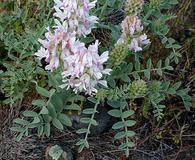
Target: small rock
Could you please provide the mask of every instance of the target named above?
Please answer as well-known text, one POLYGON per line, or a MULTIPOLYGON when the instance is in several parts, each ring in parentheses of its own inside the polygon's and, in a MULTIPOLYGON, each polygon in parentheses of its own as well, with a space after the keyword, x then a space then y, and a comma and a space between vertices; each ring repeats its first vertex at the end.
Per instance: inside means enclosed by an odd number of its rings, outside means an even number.
MULTIPOLYGON (((95 118, 93 118, 97 121, 98 125, 96 126, 92 126, 90 130, 90 134, 93 135, 98 135, 107 131, 111 128, 113 124, 117 122, 117 119, 113 117, 108 114, 108 111, 111 110, 111 107, 107 105, 108 104, 102 105, 100 104, 97 109, 98 113, 95 114, 95 118)), ((87 124, 83 124, 79 122, 79 119, 83 117, 89 117, 89 119, 91 115, 86 115, 82 114, 80 115, 74 115, 73 120, 73 126, 75 129, 86 128, 87 128, 88 125, 87 124)), ((86 108, 93 108, 94 106, 94 104, 90 102, 87 102, 86 108)))
MULTIPOLYGON (((63 151, 59 159, 57 160, 74 160, 72 151, 66 146, 64 145, 59 145, 63 151)), ((49 154, 49 152, 52 146, 55 146, 57 144, 52 144, 51 146, 51 144, 46 148, 45 155, 45 160, 53 160, 53 159, 49 154)))

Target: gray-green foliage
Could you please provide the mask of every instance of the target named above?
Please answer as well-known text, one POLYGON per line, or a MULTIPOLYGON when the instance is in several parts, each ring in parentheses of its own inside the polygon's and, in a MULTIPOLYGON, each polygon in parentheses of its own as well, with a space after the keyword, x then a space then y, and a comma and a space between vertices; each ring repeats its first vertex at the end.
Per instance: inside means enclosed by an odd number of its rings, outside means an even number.
POLYGON ((87 124, 87 128, 82 128, 78 130, 77 131, 78 134, 85 134, 85 137, 84 138, 79 140, 79 141, 75 144, 79 146, 79 152, 81 152, 85 147, 88 148, 89 148, 89 144, 87 138, 88 140, 88 135, 90 134, 90 130, 92 126, 93 124, 93 126, 97 126, 98 124, 96 120, 95 119, 95 115, 97 112, 97 108, 100 102, 98 102, 100 101, 93 98, 89 98, 90 101, 94 103, 95 103, 94 108, 88 108, 83 110, 83 114, 87 115, 91 115, 91 117, 90 118, 86 117, 82 117, 80 120, 81 123, 86 124, 87 124))
MULTIPOLYGON (((191 105, 191 98, 188 94, 189 89, 182 89, 181 86, 181 82, 178 82, 174 84, 169 83, 171 82, 152 81, 148 86, 148 91, 146 99, 151 105, 153 108, 154 118, 155 116, 158 121, 163 117, 164 108, 165 109, 166 107, 164 103, 161 103, 170 95, 174 96, 179 96, 183 101, 186 110, 189 110, 191 105)), ((144 105, 143 107, 145 107, 144 105)), ((148 106, 148 103, 147 104, 148 106)))
POLYGON ((50 17, 52 10, 51 0, 46 3, 42 1, 38 1, 34 2, 27 1, 19 3, 20 1, 11 0, 9 1, 0 2, 0 6, 6 10, 0 14, 0 47, 1 51, 0 60, 0 66, 5 69, 1 76, 1 83, 0 90, 5 96, 7 98, 3 103, 10 104, 14 104, 18 100, 22 100, 24 93, 30 91, 32 84, 31 80, 35 80, 40 73, 38 67, 37 69, 38 64, 32 57, 36 51, 39 46, 37 39, 41 37, 44 33, 45 27, 52 23, 52 19, 50 17), (31 10, 28 9, 31 8, 31 10))
MULTIPOLYGON (((129 88, 129 98, 131 99, 143 97, 149 102, 150 102, 150 105, 154 107, 154 116, 157 117, 157 120, 161 120, 165 106, 159 102, 163 102, 168 95, 171 95, 180 97, 183 101, 184 105, 188 111, 191 105, 191 98, 188 94, 189 90, 189 88, 183 89, 181 87, 181 82, 178 82, 172 85, 170 81, 165 82, 161 81, 161 79, 157 81, 151 76, 157 76, 162 77, 164 72, 165 73, 174 69, 173 68, 170 64, 170 61, 168 57, 163 64, 162 61, 163 60, 159 60, 156 65, 153 65, 151 59, 147 60, 146 67, 143 65, 138 61, 133 64, 134 63, 124 64, 123 64, 113 71, 111 76, 109 77, 108 78, 108 84, 114 89, 116 89, 117 83, 121 82, 125 83, 130 86, 123 87, 125 88, 129 88), (134 83, 140 83, 140 78, 145 78, 148 82, 147 86, 144 83, 144 87, 143 89, 143 84, 139 86, 139 84, 134 85, 134 83), (146 94, 140 94, 140 90, 144 91, 147 90, 146 94), (157 67, 152 67, 155 66, 157 67)), ((110 90, 106 92, 106 93, 110 94, 111 90, 110 90)), ((115 91, 119 93, 121 92, 119 91, 115 91)), ((125 91, 124 89, 122 90, 125 91)))
POLYGON ((2 103, 14 105, 13 104, 18 100, 22 100, 24 96, 24 93, 27 92, 30 86, 31 82, 32 79, 35 78, 36 72, 34 67, 34 63, 32 62, 22 61, 24 62, 14 65, 6 63, 3 63, 3 66, 6 67, 7 71, 3 72, 0 76, 0 78, 4 79, 3 81, 2 79, 2 84, 0 86, 0 91, 4 94, 5 94, 6 99, 2 103))
POLYGON ((70 111, 80 111, 81 109, 79 105, 75 102, 81 101, 79 102, 84 101, 84 97, 77 95, 76 95, 70 91, 63 90, 57 91, 56 89, 52 89, 48 90, 39 86, 36 83, 36 91, 45 98, 33 100, 32 104, 37 107, 37 111, 27 110, 23 112, 23 116, 24 117, 15 119, 14 121, 16 125, 10 129, 18 133, 16 138, 19 142, 23 136, 28 136, 30 132, 28 132, 32 129, 36 129, 37 131, 37 135, 39 136, 46 135, 48 138, 50 135, 52 126, 60 130, 61 132, 64 128, 64 126, 72 126, 72 122, 68 113, 70 111))
POLYGON ((135 132, 129 129, 129 127, 131 127, 135 125, 136 123, 136 121, 131 119, 131 117, 134 113, 134 112, 130 107, 125 101, 120 101, 114 102, 116 101, 111 101, 107 103, 112 106, 114 109, 111 110, 107 113, 112 116, 121 119, 111 127, 115 130, 117 130, 117 134, 113 137, 117 140, 122 140, 122 144, 119 147, 120 150, 125 151, 126 156, 128 157, 129 155, 129 149, 135 146, 135 144, 132 139, 135 135, 135 132))
POLYGON ((144 22, 146 26, 148 26, 152 33, 153 34, 159 38, 160 38, 161 42, 165 47, 166 48, 171 50, 169 57, 168 57, 172 63, 173 62, 177 63, 179 62, 179 58, 181 58, 181 54, 177 51, 182 47, 172 38, 168 36, 170 36, 169 34, 170 28, 168 24, 169 21, 175 18, 176 18, 176 16, 164 11, 171 9, 174 5, 178 4, 178 1, 176 0, 162 0, 164 1, 158 0, 151 0, 151 1, 146 3, 144 6, 144 11, 145 15, 143 18, 143 22, 144 22))
POLYGON ((81 122, 89 125, 87 128, 83 128, 78 130, 77 133, 81 134, 85 134, 84 139, 78 140, 77 144, 79 147, 79 151, 82 151, 85 147, 89 148, 89 144, 87 140, 88 136, 90 133, 90 129, 93 124, 94 126, 98 125, 95 119, 94 120, 94 115, 97 114, 97 108, 99 103, 109 103, 107 104, 114 108, 112 109, 107 113, 110 115, 114 117, 119 119, 120 120, 111 127, 117 131, 117 132, 115 136, 114 135, 115 140, 120 140, 123 142, 122 143, 119 147, 120 150, 125 151, 125 152, 128 157, 129 153, 129 149, 135 145, 132 139, 135 134, 136 133, 129 128, 133 126, 134 126, 136 122, 136 121, 131 119, 131 117, 134 113, 134 112, 130 107, 127 102, 129 98, 127 86, 122 87, 121 85, 122 88, 109 89, 100 89, 95 98, 89 98, 89 100, 95 104, 93 108, 88 109, 84 109, 83 112, 84 114, 91 115, 91 118, 83 118, 82 117, 81 122))

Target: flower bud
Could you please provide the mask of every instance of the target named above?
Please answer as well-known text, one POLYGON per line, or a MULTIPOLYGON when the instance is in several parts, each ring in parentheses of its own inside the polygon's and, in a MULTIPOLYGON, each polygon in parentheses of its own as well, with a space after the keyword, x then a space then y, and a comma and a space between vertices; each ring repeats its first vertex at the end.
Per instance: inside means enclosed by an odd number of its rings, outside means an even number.
POLYGON ((127 0, 125 6, 125 11, 127 15, 136 15, 142 11, 143 3, 144 5, 144 0, 127 0))
POLYGON ((162 85, 160 81, 152 81, 149 87, 150 92, 155 93, 159 93, 162 88, 162 85))
POLYGON ((129 94, 131 98, 137 98, 145 95, 147 90, 147 86, 145 81, 143 80, 135 80, 137 81, 133 81, 129 88, 129 94))
POLYGON ((149 7, 149 9, 155 9, 159 7, 161 3, 161 0, 150 0, 149 7))
POLYGON ((117 44, 116 44, 110 55, 109 62, 110 66, 117 66, 121 64, 124 60, 128 54, 128 49, 126 43, 119 43, 117 44))

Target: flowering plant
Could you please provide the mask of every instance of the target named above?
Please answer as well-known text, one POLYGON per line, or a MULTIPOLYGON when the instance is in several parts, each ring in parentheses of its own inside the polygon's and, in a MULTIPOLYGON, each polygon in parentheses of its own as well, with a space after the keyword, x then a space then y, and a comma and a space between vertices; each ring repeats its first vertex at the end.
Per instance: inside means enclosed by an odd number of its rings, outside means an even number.
POLYGON ((45 34, 46 40, 41 40, 40 38, 39 42, 43 45, 40 49, 35 55, 41 59, 45 58, 45 60, 48 64, 45 69, 52 71, 60 67, 63 69, 62 75, 64 84, 59 87, 70 89, 68 88, 73 88, 75 93, 84 91, 90 95, 97 92, 96 88, 97 84, 101 84, 106 87, 107 85, 106 81, 101 79, 105 73, 106 74, 109 75, 111 69, 104 69, 103 65, 108 59, 108 51, 104 52, 100 57, 98 54, 98 48, 99 44, 96 40, 95 44, 91 45, 87 48, 84 43, 80 42, 78 38, 81 36, 85 36, 90 33, 92 28, 94 28, 94 24, 97 23, 97 17, 89 15, 89 11, 95 6, 96 1, 90 2, 90 4, 88 0, 80 1, 82 0, 66 1, 55 0, 55 11, 54 16, 58 18, 55 21, 54 32, 53 34, 50 30, 45 34))
MULTIPOLYGON (((32 105, 37 107, 35 110, 27 110, 23 112, 22 117, 14 120, 16 125, 10 129, 18 133, 16 138, 19 142, 23 136, 27 136, 30 134, 29 130, 36 128, 39 136, 45 135, 49 137, 51 133, 51 128, 55 127, 61 131, 67 126, 72 126, 74 121, 74 115, 71 113, 77 112, 77 119, 79 116, 79 123, 85 124, 76 133, 85 135, 75 144, 79 146, 79 151, 89 147, 88 136, 91 132, 91 127, 98 127, 98 121, 96 118, 99 106, 108 107, 108 115, 116 118, 117 122, 112 124, 112 129, 117 131, 114 138, 120 142, 119 150, 124 151, 129 157, 129 149, 136 146, 135 132, 130 128, 136 124, 136 107, 142 110, 138 113, 147 119, 150 115, 158 121, 163 120, 163 116, 166 108, 165 101, 167 96, 173 95, 181 98, 187 110, 189 110, 191 105, 191 99, 188 94, 189 88, 181 89, 181 82, 173 83, 169 80, 164 81, 164 73, 173 71, 172 65, 178 62, 181 56, 178 51, 181 46, 173 39, 168 37, 169 26, 166 22, 175 16, 169 15, 164 15, 165 11, 173 6, 173 2, 153 0, 145 3, 143 0, 116 0, 112 1, 106 0, 54 0, 51 4, 48 2, 51 7, 51 11, 46 9, 45 14, 46 20, 40 18, 37 22, 37 26, 32 28, 40 28, 35 32, 39 33, 34 38, 34 31, 30 36, 37 41, 31 44, 28 36, 25 37, 25 42, 30 42, 25 47, 25 51, 19 50, 18 45, 7 44, 7 41, 4 42, 9 48, 9 58, 17 63, 14 68, 6 63, 5 67, 9 70, 5 73, 0 71, 0 76, 5 76, 3 84, 0 89, 11 99, 5 103, 12 104, 19 99, 23 100, 24 95, 27 91, 31 92, 31 88, 35 89, 39 98, 32 101, 32 105), (157 37, 163 47, 172 51, 164 60, 160 60, 153 62, 152 58, 147 59, 141 53, 152 47, 154 42, 153 37, 157 37), (122 18, 114 22, 111 15, 117 11, 122 18), (10 52, 14 48, 13 54, 21 52, 19 57, 11 55, 10 52), (94 107, 87 106, 89 101, 94 103, 94 107), (19 63, 21 59, 25 59, 25 63, 19 63), (29 56, 30 48, 32 44, 32 52, 29 56), (44 23, 39 27, 39 21, 44 23), (18 88, 24 83, 25 87, 18 88), (40 38, 45 31, 44 38, 40 38), (163 24, 159 26, 159 21, 163 24), (22 55, 23 51, 27 54, 22 55), (31 60, 34 55, 35 59, 31 60), (19 96, 20 91, 23 93, 19 96), (102 39, 106 36, 106 40, 102 39), (138 104, 135 108, 134 104, 138 104)), ((0 33, 2 42, 8 36, 0 33)), ((22 32, 17 28, 18 38, 22 32)), ((10 36, 11 40, 15 39, 10 36)))
POLYGON ((131 51, 135 52, 142 51, 141 45, 146 45, 150 43, 150 41, 151 40, 147 39, 147 35, 144 33, 145 34, 141 34, 143 30, 143 26, 141 24, 141 20, 137 17, 139 16, 126 16, 121 25, 122 29, 122 36, 118 41, 117 43, 121 43, 125 41, 125 39, 130 39, 131 42, 130 43, 128 46, 128 49, 131 51))

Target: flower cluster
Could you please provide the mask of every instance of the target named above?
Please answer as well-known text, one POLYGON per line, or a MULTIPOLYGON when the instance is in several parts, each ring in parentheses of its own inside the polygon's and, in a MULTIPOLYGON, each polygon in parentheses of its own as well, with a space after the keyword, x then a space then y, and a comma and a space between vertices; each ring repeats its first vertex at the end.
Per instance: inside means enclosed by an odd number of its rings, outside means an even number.
POLYGON ((136 15, 142 11, 143 3, 144 5, 144 0, 126 0, 125 7, 125 13, 128 15, 136 15))
POLYGON ((140 13, 144 2, 143 0, 127 0, 126 3, 125 10, 127 15, 121 24, 122 32, 121 36, 115 45, 110 55, 109 62, 110 66, 117 66, 121 64, 127 56, 129 51, 136 52, 142 51, 143 49, 142 50, 143 45, 146 45, 150 43, 150 41, 145 33, 143 33, 144 28, 143 27, 141 23, 141 21, 138 16, 138 13, 140 13), (127 11, 128 9, 128 13, 127 11))
POLYGON ((140 79, 140 80, 133 81, 129 87, 128 91, 129 89, 129 96, 132 98, 136 98, 141 97, 145 95, 147 91, 147 85, 145 81, 140 79))
POLYGON ((74 92, 80 92, 84 91, 88 94, 92 94, 97 92, 96 85, 101 84, 107 87, 107 81, 101 80, 104 74, 109 74, 110 69, 104 69, 103 65, 108 59, 108 52, 104 52, 100 57, 98 53, 98 48, 99 44, 98 41, 91 45, 87 48, 84 43, 81 42, 77 39, 81 36, 85 36, 90 33, 92 28, 94 28, 94 24, 97 23, 97 17, 89 15, 89 11, 96 5, 96 1, 90 2, 87 0, 54 0, 55 3, 54 7, 56 12, 54 13, 55 19, 55 26, 52 27, 52 32, 49 28, 45 36, 45 40, 39 39, 39 42, 43 45, 35 55, 40 59, 44 59, 48 64, 46 67, 47 70, 53 71, 60 67, 63 68, 62 76, 64 84, 59 87, 73 88, 74 92))
POLYGON ((104 74, 108 74, 112 70, 110 69, 104 69, 102 64, 108 60, 108 51, 104 52, 100 57, 98 54, 98 42, 97 40, 95 44, 91 45, 87 48, 82 45, 83 44, 77 44, 82 46, 75 47, 76 51, 75 49, 76 54, 69 56, 68 55, 65 59, 67 63, 67 68, 62 74, 64 79, 63 82, 66 83, 60 87, 64 88, 65 87, 70 88, 68 87, 74 88, 75 93, 76 92, 84 90, 83 89, 87 92, 86 93, 91 95, 92 94, 97 92, 96 88, 97 84, 101 84, 106 87, 107 85, 106 81, 105 80, 101 80, 104 74))
POLYGON ((122 35, 118 42, 119 43, 123 43, 125 40, 130 39, 131 42, 128 46, 129 50, 135 52, 142 51, 142 46, 150 43, 150 41, 145 33, 141 33, 143 32, 143 26, 141 25, 141 21, 138 16, 126 16, 121 25, 122 29, 122 35))
POLYGON ((62 26, 54 30, 54 33, 52 33, 48 28, 48 32, 45 35, 46 39, 42 40, 42 39, 37 40, 42 44, 42 46, 39 51, 35 53, 36 57, 37 55, 39 59, 41 59, 45 58, 45 61, 49 64, 46 66, 46 70, 48 70, 52 71, 58 68, 59 68, 60 64, 64 62, 65 57, 71 54, 72 54, 71 49, 75 44, 74 44, 76 40, 75 33, 68 32, 68 31, 67 27, 62 27, 62 26))
POLYGON ((142 46, 150 43, 150 41, 145 33, 141 33, 143 32, 143 27, 141 23, 141 21, 137 15, 140 11, 144 3, 144 1, 142 0, 128 0, 126 3, 126 10, 131 10, 131 14, 130 13, 126 11, 127 14, 129 14, 131 15, 126 16, 124 20, 123 20, 121 24, 122 30, 122 35, 120 39, 119 39, 117 43, 123 43, 126 41, 130 41, 130 43, 128 46, 129 50, 135 52, 142 51, 142 46), (140 7, 135 7, 138 6, 140 7))
POLYGON ((55 3, 54 8, 56 12, 54 14, 55 17, 59 18, 61 22, 66 22, 71 30, 76 32, 79 36, 84 36, 91 33, 91 29, 93 28, 95 23, 97 23, 98 18, 95 16, 90 16, 89 13, 90 10, 95 7, 96 3, 96 0, 92 2, 89 2, 89 0, 54 0, 55 3))

